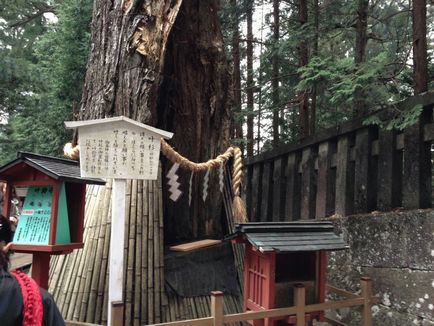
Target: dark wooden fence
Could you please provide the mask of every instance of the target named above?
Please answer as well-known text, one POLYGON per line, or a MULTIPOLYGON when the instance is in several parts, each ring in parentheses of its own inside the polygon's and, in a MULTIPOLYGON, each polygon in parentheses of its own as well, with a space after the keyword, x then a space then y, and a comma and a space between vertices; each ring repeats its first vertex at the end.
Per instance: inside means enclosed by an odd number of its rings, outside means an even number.
POLYGON ((423 105, 424 110, 418 123, 402 131, 392 131, 381 129, 373 125, 369 126, 363 125, 363 120, 354 121, 320 133, 297 144, 284 146, 246 160, 246 195, 249 221, 281 221, 320 218, 336 214, 343 215, 366 213, 376 210, 387 211, 397 207, 410 209, 431 207, 432 172, 431 167, 431 144, 434 139, 434 127, 432 113, 432 107, 434 103, 434 93, 425 93, 402 102, 394 110, 405 110, 419 104, 423 105))

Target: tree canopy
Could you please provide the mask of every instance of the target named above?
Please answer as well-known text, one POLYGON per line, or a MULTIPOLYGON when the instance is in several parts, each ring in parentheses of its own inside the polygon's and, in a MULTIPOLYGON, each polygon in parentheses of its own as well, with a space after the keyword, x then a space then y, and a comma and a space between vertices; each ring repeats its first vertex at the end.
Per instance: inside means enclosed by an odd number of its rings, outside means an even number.
MULTIPOLYGON (((227 49, 226 56, 233 68, 233 139, 241 145, 252 144, 255 153, 283 143, 294 142, 320 129, 329 127, 386 106, 393 111, 393 104, 414 94, 412 14, 412 2, 399 0, 343 1, 312 0, 282 1, 225 0, 220 9, 221 24, 227 49), (307 115, 299 108, 304 100, 308 108, 307 115), (251 14, 252 34, 246 33, 251 14), (304 132, 303 119, 311 126, 304 132), (249 43, 252 50, 249 55, 249 43)), ((1 0, 0 5, 0 142, 3 163, 15 157, 17 151, 32 151, 45 154, 59 155, 63 144, 71 137, 63 128, 63 121, 73 118, 79 111, 87 60, 90 51, 89 40, 93 0, 25 0, 9 1, 1 0)), ((416 121, 421 109, 416 107, 406 112, 395 112, 395 119, 386 123, 373 116, 367 117, 367 123, 378 123, 390 128, 402 128, 416 121)), ((427 53, 429 90, 433 87, 434 74, 433 53, 434 8, 427 6, 426 23, 428 49, 427 53)))

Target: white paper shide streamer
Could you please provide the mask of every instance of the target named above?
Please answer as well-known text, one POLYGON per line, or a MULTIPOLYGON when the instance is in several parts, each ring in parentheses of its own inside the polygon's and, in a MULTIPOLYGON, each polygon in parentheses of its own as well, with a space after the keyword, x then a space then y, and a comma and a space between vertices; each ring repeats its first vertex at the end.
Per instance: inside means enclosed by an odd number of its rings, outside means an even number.
POLYGON ((170 186, 169 191, 171 194, 169 198, 173 201, 176 202, 179 198, 181 196, 182 192, 179 188, 180 184, 178 181, 179 176, 177 175, 177 171, 179 167, 179 163, 174 163, 172 167, 169 171, 166 176, 169 179, 167 184, 170 186))
POLYGON ((206 172, 204 177, 203 192, 202 198, 204 202, 206 201, 208 194, 208 188, 209 180, 210 168, 208 168, 206 172))

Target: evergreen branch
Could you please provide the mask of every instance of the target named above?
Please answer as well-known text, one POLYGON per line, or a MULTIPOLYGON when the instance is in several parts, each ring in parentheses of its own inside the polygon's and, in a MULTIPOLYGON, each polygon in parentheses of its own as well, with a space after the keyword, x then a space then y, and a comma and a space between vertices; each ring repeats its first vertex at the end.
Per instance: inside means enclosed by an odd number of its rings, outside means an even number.
POLYGON ((411 12, 410 8, 395 12, 387 16, 383 17, 377 17, 370 15, 369 17, 377 21, 371 25, 371 28, 375 26, 380 23, 385 24, 387 24, 390 19, 400 14, 411 12))
POLYGON ((24 15, 25 18, 9 25, 10 28, 13 28, 22 27, 34 20, 40 17, 44 14, 47 13, 51 13, 56 14, 55 8, 47 4, 39 3, 33 3, 34 7, 38 10, 35 13, 27 15, 24 15))

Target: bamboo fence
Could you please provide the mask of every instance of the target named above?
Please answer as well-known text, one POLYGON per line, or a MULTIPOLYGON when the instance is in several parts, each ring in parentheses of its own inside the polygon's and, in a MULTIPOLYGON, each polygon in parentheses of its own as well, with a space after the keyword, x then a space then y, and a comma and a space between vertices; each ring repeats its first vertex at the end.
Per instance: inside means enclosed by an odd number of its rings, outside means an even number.
MULTIPOLYGON (((164 290, 164 233, 161 179, 154 181, 128 181, 126 195, 126 223, 124 275, 124 325, 143 325, 185 319, 201 318, 209 315, 211 296, 187 297, 166 294, 164 290)), ((54 296, 59 308, 65 319, 71 322, 81 322, 97 324, 107 324, 107 318, 110 226, 111 216, 111 197, 112 185, 109 181, 105 186, 88 186, 87 190, 84 241, 84 247, 70 254, 52 257, 50 272, 49 290, 54 296)), ((225 302, 225 313, 239 313, 242 309, 239 297, 227 295, 225 302)))

